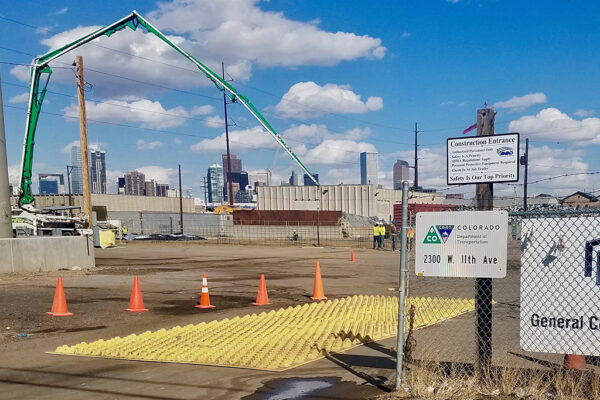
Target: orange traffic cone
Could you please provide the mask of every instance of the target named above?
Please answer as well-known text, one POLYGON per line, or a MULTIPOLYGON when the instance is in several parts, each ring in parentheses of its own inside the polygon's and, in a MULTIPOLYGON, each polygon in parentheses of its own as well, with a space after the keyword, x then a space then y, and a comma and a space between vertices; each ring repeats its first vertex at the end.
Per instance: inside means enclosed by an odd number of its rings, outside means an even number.
POLYGON ((316 262, 315 273, 315 278, 314 283, 313 296, 310 298, 314 301, 325 300, 327 300, 327 297, 325 297, 324 292, 319 261, 316 262))
POLYGON ((258 306, 270 304, 268 299, 268 295, 266 286, 266 282, 264 274, 260 274, 260 280, 258 292, 256 299, 257 300, 251 304, 258 306))
POLYGON ((565 354, 564 362, 564 366, 569 369, 580 370, 584 370, 586 369, 586 365, 585 356, 583 355, 565 354))
POLYGON ((46 314, 53 316, 65 317, 66 316, 73 316, 73 313, 68 312, 64 290, 62 278, 58 277, 57 284, 56 288, 52 307, 50 312, 46 312, 46 314))
POLYGON ((355 255, 353 251, 351 251, 351 256, 350 260, 351 262, 355 262, 356 260, 355 255))
POLYGON ((134 276, 134 279, 131 294, 129 308, 126 309, 126 311, 131 312, 146 312, 150 310, 144 308, 144 305, 141 291, 138 276, 134 276))
POLYGON ((210 304, 209 294, 206 274, 203 274, 201 296, 200 303, 194 307, 204 309, 209 309, 217 307, 215 306, 210 304))

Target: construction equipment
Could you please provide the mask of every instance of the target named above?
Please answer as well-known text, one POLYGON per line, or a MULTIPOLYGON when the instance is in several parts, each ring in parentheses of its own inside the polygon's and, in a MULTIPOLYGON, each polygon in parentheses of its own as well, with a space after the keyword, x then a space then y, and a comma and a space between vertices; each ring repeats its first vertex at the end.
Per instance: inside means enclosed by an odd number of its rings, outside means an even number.
POLYGON ((91 230, 87 229, 87 218, 73 217, 57 213, 62 210, 69 210, 79 207, 66 207, 53 207, 45 209, 40 209, 33 211, 15 207, 11 209, 13 233, 15 237, 40 236, 75 236, 91 234, 91 230))
POLYGON ((233 214, 234 209, 235 210, 242 210, 242 207, 238 206, 236 207, 232 207, 229 205, 220 205, 216 207, 215 208, 213 212, 215 214, 233 214))
POLYGON ((318 185, 317 181, 295 154, 291 150, 280 135, 279 135, 247 97, 241 94, 229 83, 216 74, 206 66, 170 40, 161 32, 134 10, 131 14, 107 26, 103 27, 57 49, 51 51, 33 60, 31 70, 31 77, 27 115, 19 186, 20 192, 18 204, 30 210, 35 211, 32 205, 34 199, 31 192, 34 141, 36 128, 51 73, 50 62, 74 49, 102 36, 110 36, 115 33, 126 28, 135 30, 140 26, 160 39, 197 66, 215 85, 219 90, 229 94, 231 102, 238 102, 247 109, 250 113, 291 157, 312 180, 318 185), (41 86, 41 80, 44 75, 46 79, 45 83, 41 86))

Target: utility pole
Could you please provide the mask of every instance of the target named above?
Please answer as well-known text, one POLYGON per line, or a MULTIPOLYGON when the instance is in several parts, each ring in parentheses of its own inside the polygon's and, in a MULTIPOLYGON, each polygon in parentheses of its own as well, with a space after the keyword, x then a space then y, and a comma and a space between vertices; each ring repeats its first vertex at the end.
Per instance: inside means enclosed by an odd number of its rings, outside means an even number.
MULTIPOLYGON (((227 180, 228 188, 227 190, 229 203, 232 208, 234 206, 233 191, 231 168, 230 147, 229 142, 228 127, 227 104, 227 99, 226 92, 224 89, 223 92, 224 114, 225 122, 226 142, 227 160, 227 180)), ((222 77, 225 81, 224 68, 224 64, 222 61, 222 77)))
POLYGON ((4 125, 3 110, 1 84, 1 79, 0 82, 0 238, 13 238, 12 221, 12 217, 10 201, 9 185, 8 168, 6 150, 5 130, 4 125))
POLYGON ((181 234, 185 233, 184 232, 183 212, 182 197, 182 190, 181 171, 181 167, 179 163, 178 165, 178 169, 179 189, 179 198, 180 218, 180 222, 181 234))
POLYGON ((84 90, 83 64, 83 60, 81 56, 76 56, 77 81, 78 93, 79 116, 80 128, 80 143, 83 184, 84 213, 88 215, 88 228, 92 230, 92 214, 91 205, 90 182, 88 159, 88 150, 87 137, 86 116, 84 90))
POLYGON ((524 184, 523 205, 523 210, 527 212, 527 206, 528 184, 528 156, 529 138, 526 138, 525 150, 525 154, 521 157, 520 163, 525 166, 524 177, 524 184))
MULTIPOLYGON (((478 365, 480 376, 489 371, 492 359, 492 278, 476 278, 476 296, 475 300, 476 314, 476 327, 478 350, 478 365)), ((477 110, 477 136, 489 136, 494 135, 495 110, 487 108, 477 110)), ((477 209, 483 211, 493 210, 493 183, 480 183, 476 185, 476 199, 477 209)))
POLYGON ((414 181, 413 185, 415 190, 417 189, 418 185, 418 129, 417 122, 415 122, 415 130, 414 135, 415 133, 414 146, 414 181))

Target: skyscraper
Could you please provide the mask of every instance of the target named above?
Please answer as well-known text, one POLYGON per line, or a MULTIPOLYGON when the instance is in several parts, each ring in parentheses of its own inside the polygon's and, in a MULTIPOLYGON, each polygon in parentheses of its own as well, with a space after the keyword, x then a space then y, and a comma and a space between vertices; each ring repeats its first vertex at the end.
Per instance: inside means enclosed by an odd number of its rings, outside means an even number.
POLYGON ((64 176, 61 174, 38 174, 39 184, 39 194, 65 194, 64 180, 64 176))
POLYGON ((144 195, 147 196, 155 197, 155 184, 154 180, 144 181, 145 186, 144 195))
POLYGON ((161 184, 157 183, 155 186, 155 195, 158 197, 167 197, 167 192, 169 189, 169 184, 161 184))
POLYGON ((208 169, 207 177, 208 193, 208 201, 211 203, 219 203, 219 204, 224 202, 223 189, 224 182, 223 175, 223 167, 217 163, 213 163, 208 169))
POLYGON ((71 192, 74 194, 83 194, 83 176, 81 168, 81 150, 80 146, 71 146, 71 166, 73 167, 70 174, 71 184, 71 192))
POLYGON ((125 174, 125 195, 132 195, 143 196, 145 193, 145 175, 135 170, 125 174))
POLYGON ((361 184, 366 185, 371 185, 378 186, 378 153, 362 152, 360 155, 361 184))
POLYGON ((117 194, 125 194, 125 177, 120 177, 118 178, 117 187, 117 194))
POLYGON ((105 152, 98 150, 90 150, 91 172, 90 176, 91 182, 91 192, 103 194, 107 193, 106 186, 106 173, 105 152))
MULTIPOLYGON (((317 186, 317 184, 306 174, 303 175, 304 186, 317 186)), ((313 172, 313 177, 315 178, 318 183, 319 181, 319 174, 314 174, 313 172)))
MULTIPOLYGON (((227 194, 228 170, 227 155, 222 153, 223 173, 223 180, 224 184, 223 191, 225 200, 227 198, 227 194)), ((232 154, 230 155, 231 165, 231 172, 233 173, 242 171, 242 160, 237 157, 237 155, 232 154)), ((232 182, 236 182, 233 179, 232 182)))
POLYGON ((299 177, 297 173, 293 170, 292 171, 291 175, 289 179, 289 184, 292 186, 298 186, 299 184, 299 177))
POLYGON ((393 166, 393 188, 396 190, 400 190, 402 185, 402 181, 409 180, 409 165, 407 161, 402 160, 398 160, 393 166))

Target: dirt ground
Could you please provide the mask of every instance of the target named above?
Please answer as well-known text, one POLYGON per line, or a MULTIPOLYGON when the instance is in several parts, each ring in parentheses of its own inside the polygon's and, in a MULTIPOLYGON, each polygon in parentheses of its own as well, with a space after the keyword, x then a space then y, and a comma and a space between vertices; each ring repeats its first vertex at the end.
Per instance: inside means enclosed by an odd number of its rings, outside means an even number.
MULTIPOLYGON (((398 282, 399 252, 355 249, 357 262, 350 262, 350 248, 278 247, 212 244, 205 242, 128 242, 113 248, 96 250, 96 268, 85 271, 64 271, 23 275, 13 274, 0 276, 0 391, 3 399, 89 399, 121 399, 130 398, 153 399, 368 399, 383 394, 383 386, 392 386, 395 374, 395 338, 364 346, 284 372, 276 373, 241 369, 86 358, 46 354, 60 345, 69 345, 164 328, 232 317, 310 302, 316 259, 321 263, 326 296, 332 299, 356 294, 395 295, 398 282), (69 310, 76 315, 66 318, 53 318, 44 313, 50 309, 58 275, 63 278, 69 310), (147 313, 130 313, 123 311, 128 305, 133 275, 139 275, 147 313), (208 311, 194 308, 200 292, 203 272, 208 275, 211 301, 218 308, 208 311), (261 272, 266 275, 270 306, 252 306, 261 272)), ((509 249, 509 270, 506 279, 494 281, 494 363, 535 369, 546 363, 560 363, 557 357, 523 355, 518 346, 519 248, 514 243, 509 249)), ((413 357, 471 364, 475 357, 474 313, 470 313, 415 332, 416 346, 413 357)), ((474 279, 420 278, 410 273, 409 296, 474 298, 474 279)))
POLYGON ((394 340, 388 340, 380 346, 365 346, 282 373, 275 373, 242 369, 97 359, 46 354, 61 345, 112 337, 235 316, 310 302, 316 260, 320 260, 326 294, 331 299, 356 294, 393 294, 398 280, 399 254, 389 251, 355 250, 357 262, 350 263, 350 248, 259 247, 167 242, 128 242, 113 249, 96 249, 96 268, 86 271, 61 271, 49 273, 1 275, 0 280, 0 390, 3 399, 89 399, 143 398, 148 399, 281 399, 288 398, 357 399, 371 398, 383 392, 375 386, 393 380, 395 364, 393 351, 394 340), (45 315, 50 309, 58 275, 63 278, 69 310, 74 317, 58 318, 45 315), (139 275, 145 304, 151 311, 147 313, 130 313, 123 311, 128 305, 133 275, 139 275), (210 311, 194 309, 200 291, 203 272, 208 275, 211 301, 217 308, 210 311), (260 273, 266 274, 270 305, 258 308, 250 304, 256 295, 260 273))

